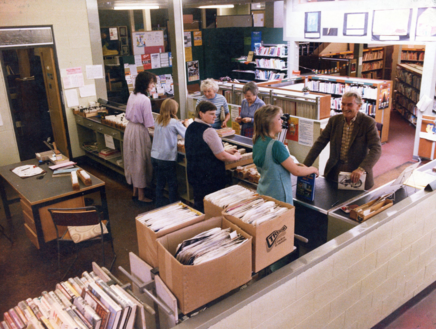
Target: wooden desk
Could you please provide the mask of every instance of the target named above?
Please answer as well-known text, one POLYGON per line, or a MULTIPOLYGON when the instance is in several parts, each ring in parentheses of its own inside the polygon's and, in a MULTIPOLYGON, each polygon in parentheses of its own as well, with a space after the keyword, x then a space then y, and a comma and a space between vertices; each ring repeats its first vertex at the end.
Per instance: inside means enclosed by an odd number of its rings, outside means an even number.
POLYGON ((99 192, 104 216, 105 219, 109 219, 105 188, 105 182, 90 174, 92 181, 92 186, 86 186, 80 181, 80 191, 73 191, 71 183, 71 177, 67 176, 52 178, 52 172, 46 164, 40 166, 47 172, 43 179, 37 179, 38 176, 31 177, 23 179, 14 174, 11 170, 19 166, 31 164, 38 164, 36 158, 19 163, 0 167, 0 192, 5 210, 6 217, 11 218, 9 204, 17 200, 8 200, 5 189, 6 184, 9 184, 19 195, 25 223, 25 230, 28 237, 35 245, 38 249, 44 246, 46 242, 56 239, 56 232, 47 208, 72 208, 85 207, 84 196, 92 193, 99 192))

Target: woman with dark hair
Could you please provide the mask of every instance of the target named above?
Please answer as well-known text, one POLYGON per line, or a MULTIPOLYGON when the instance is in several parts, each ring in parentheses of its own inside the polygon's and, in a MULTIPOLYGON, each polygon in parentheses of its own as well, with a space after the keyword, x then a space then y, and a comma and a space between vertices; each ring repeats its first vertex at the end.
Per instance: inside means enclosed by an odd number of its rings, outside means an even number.
POLYGON ((281 107, 270 105, 265 105, 258 109, 254 115, 253 160, 261 176, 258 185, 257 191, 259 194, 269 196, 283 202, 293 205, 292 186, 290 174, 297 176, 306 176, 314 173, 319 176, 318 168, 313 167, 307 167, 296 164, 292 159, 289 152, 284 144, 279 141, 275 140, 277 134, 282 131, 283 120, 281 119, 282 111, 281 107))
POLYGON ((245 84, 242 89, 242 93, 244 94, 244 101, 242 99, 240 116, 239 116, 234 120, 241 125, 241 135, 248 137, 253 137, 254 114, 258 108, 266 104, 257 96, 259 91, 256 83, 251 81, 245 84))
POLYGON ((224 147, 218 134, 212 127, 215 121, 217 108, 214 104, 208 101, 200 101, 196 108, 196 112, 197 116, 194 121, 187 129, 185 136, 185 148, 187 163, 187 174, 189 183, 192 185, 194 194, 194 208, 204 213, 203 201, 204 197, 209 194, 224 188, 226 184, 225 175, 225 161, 238 161, 241 157, 240 153, 234 150, 228 152, 224 150, 224 147))
POLYGON ((150 99, 146 96, 154 87, 157 80, 155 75, 149 72, 145 71, 138 74, 135 81, 135 88, 133 92, 129 97, 126 109, 126 119, 129 121, 124 134, 123 150, 124 160, 124 167, 127 183, 133 185, 133 198, 141 202, 152 202, 152 200, 145 197, 144 192, 145 188, 150 188, 152 177, 151 148, 151 142, 148 128, 154 126, 150 99))

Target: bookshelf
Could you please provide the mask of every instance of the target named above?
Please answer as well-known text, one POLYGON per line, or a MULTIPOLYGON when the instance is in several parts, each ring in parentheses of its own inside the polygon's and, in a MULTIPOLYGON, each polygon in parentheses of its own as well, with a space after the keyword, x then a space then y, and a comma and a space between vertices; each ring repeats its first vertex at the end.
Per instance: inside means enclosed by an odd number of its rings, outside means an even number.
POLYGON ((310 76, 308 84, 310 90, 314 92, 325 93, 331 95, 331 109, 341 113, 341 100, 343 93, 349 90, 357 89, 362 94, 363 102, 361 111, 375 118, 376 122, 383 124, 382 137, 381 142, 387 142, 388 140, 390 115, 392 94, 392 81, 384 81, 350 77, 341 77, 316 75, 318 76, 310 76))
POLYGON ((425 53, 425 49, 419 48, 408 48, 406 49, 402 49, 401 52, 401 63, 406 63, 404 64, 413 63, 423 65, 425 53))
MULTIPOLYGON (((371 79, 381 79, 383 76, 385 57, 384 55, 385 53, 383 46, 378 48, 369 48, 363 50, 362 65, 362 78, 371 79)), ((346 51, 348 52, 343 52, 328 54, 323 54, 322 57, 340 58, 347 59, 353 59, 354 55, 352 51, 346 51)))
POLYGON ((395 79, 395 109, 411 124, 416 127, 417 115, 417 109, 416 104, 419 100, 420 96, 420 92, 422 71, 422 67, 417 64, 397 64, 397 76, 395 79))
POLYGON ((287 45, 283 44, 265 44, 259 47, 256 47, 254 54, 255 74, 255 81, 266 81, 274 79, 282 79, 286 78, 287 72, 287 45))

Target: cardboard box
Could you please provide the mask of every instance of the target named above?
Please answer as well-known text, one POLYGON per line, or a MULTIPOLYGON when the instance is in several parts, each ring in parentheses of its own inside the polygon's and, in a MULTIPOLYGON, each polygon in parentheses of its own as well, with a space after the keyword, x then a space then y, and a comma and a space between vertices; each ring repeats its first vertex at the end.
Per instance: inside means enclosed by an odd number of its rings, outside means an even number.
POLYGON ((251 280, 252 258, 252 237, 239 228, 222 217, 215 217, 168 234, 157 240, 158 249, 159 271, 160 276, 168 287, 177 298, 179 307, 182 312, 186 314, 227 293, 241 286, 251 280), (173 256, 179 243, 214 227, 231 228, 250 240, 229 253, 223 256, 205 263, 197 265, 183 265, 173 256))
POLYGON ((185 33, 187 31, 199 30, 199 21, 194 21, 190 23, 184 23, 184 29, 185 33))
MULTIPOLYGON (((294 250, 295 213, 295 207, 291 205, 266 196, 259 196, 268 201, 274 201, 282 207, 288 208, 289 210, 277 218, 264 222, 257 226, 252 225, 244 222, 240 219, 226 213, 225 210, 222 212, 223 216, 249 234, 253 237, 253 272, 257 272, 277 261, 294 250)), ((235 205, 230 206, 234 207, 235 205)))
POLYGON ((204 198, 203 204, 204 202, 204 208, 205 220, 206 220, 213 217, 218 217, 222 216, 222 213, 224 209, 220 207, 205 199, 204 198))
MULTIPOLYGON (((158 265, 157 244, 156 240, 161 237, 165 235, 178 230, 199 222, 204 221, 204 215, 196 210, 180 202, 176 204, 182 204, 186 206, 194 212, 200 215, 199 216, 190 221, 182 223, 176 226, 156 232, 148 228, 148 227, 137 218, 143 214, 136 216, 136 225, 138 244, 139 254, 140 258, 147 262, 150 266, 155 267, 159 266, 158 265)), ((164 208, 158 208, 150 212, 156 212, 164 208)), ((175 204, 172 204, 165 207, 171 206, 175 204)))
POLYGON ((191 14, 184 14, 183 17, 183 23, 192 23, 193 21, 193 15, 191 14))

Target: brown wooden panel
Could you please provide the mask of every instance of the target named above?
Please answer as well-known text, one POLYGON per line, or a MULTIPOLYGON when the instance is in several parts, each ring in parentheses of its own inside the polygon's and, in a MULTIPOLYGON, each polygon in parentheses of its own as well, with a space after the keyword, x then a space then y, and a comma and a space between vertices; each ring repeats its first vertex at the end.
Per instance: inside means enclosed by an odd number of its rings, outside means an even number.
POLYGON ((34 220, 32 216, 28 216, 30 215, 26 212, 24 210, 23 213, 24 220, 28 227, 34 232, 36 232, 36 228, 34 220))
POLYGON ((40 54, 43 73, 47 96, 52 127, 54 137, 57 147, 65 156, 70 157, 68 150, 67 139, 64 119, 61 102, 56 69, 52 48, 38 48, 40 54))
POLYGON ((420 139, 418 152, 418 156, 429 159, 433 158, 432 157, 432 145, 434 142, 421 138, 420 139))
MULTIPOLYGON (((56 239, 56 231, 49 212, 48 209, 51 208, 71 208, 84 207, 85 205, 83 197, 78 197, 76 198, 57 203, 49 206, 43 207, 39 209, 39 214, 41 222, 42 229, 44 233, 44 241, 47 242, 56 239)), ((66 227, 58 227, 61 235, 66 231, 66 227)))
POLYGON ((39 243, 38 240, 37 235, 25 222, 24 226, 26 234, 33 244, 39 249, 40 249, 39 243))

